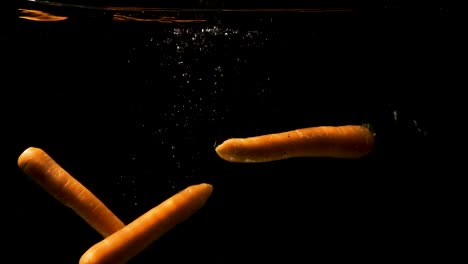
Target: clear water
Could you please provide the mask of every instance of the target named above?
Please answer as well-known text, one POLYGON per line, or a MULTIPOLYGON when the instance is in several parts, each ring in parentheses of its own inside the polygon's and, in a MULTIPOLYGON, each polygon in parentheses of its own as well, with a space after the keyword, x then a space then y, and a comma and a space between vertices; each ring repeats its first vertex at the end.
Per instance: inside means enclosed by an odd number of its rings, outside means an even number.
MULTIPOLYGON (((412 67, 430 67, 414 47, 422 40, 410 34, 403 25, 392 26, 378 15, 370 15, 346 6, 284 9, 194 9, 99 7, 31 1, 23 4, 17 11, 16 30, 7 41, 14 70, 23 74, 15 82, 12 100, 15 119, 10 121, 15 140, 12 149, 17 155, 28 146, 42 147, 68 171, 92 190, 120 217, 127 223, 190 184, 208 182, 214 185, 214 193, 206 208, 186 223, 153 244, 130 263, 179 263, 183 261, 218 263, 273 260, 282 257, 312 261, 322 257, 343 258, 333 252, 361 260, 370 251, 385 255, 392 251, 385 243, 386 238, 397 239, 407 227, 398 220, 403 214, 417 222, 411 207, 417 202, 414 192, 420 178, 406 179, 400 172, 414 173, 420 171, 425 150, 424 140, 430 135, 426 117, 419 110, 427 106, 410 107, 415 101, 394 88, 402 82, 415 83, 419 77, 412 67), (230 164, 216 157, 213 147, 230 137, 242 137, 311 126, 370 123, 379 138, 378 149, 370 157, 357 161, 318 159, 298 159, 262 164, 230 164), (380 30, 375 30, 369 20, 379 24, 380 30)), ((83 252, 100 238, 75 215, 49 197, 16 171, 17 200, 15 210, 17 231, 11 243, 32 253, 17 257, 19 262, 33 254, 36 260, 51 263, 76 263, 83 252)))

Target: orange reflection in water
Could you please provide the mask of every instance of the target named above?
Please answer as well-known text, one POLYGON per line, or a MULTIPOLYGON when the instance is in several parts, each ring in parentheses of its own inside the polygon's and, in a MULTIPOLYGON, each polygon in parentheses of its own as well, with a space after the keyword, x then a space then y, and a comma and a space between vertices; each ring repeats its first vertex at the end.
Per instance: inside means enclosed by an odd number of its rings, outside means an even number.
POLYGON ((182 19, 170 16, 163 16, 151 18, 146 18, 131 16, 120 14, 114 14, 113 16, 113 20, 116 21, 130 21, 149 22, 170 23, 188 23, 201 22, 205 22, 208 20, 202 19, 182 19))
POLYGON ((19 17, 23 19, 35 21, 62 21, 67 19, 69 17, 65 16, 58 16, 38 10, 24 9, 18 9, 20 13, 19 17))

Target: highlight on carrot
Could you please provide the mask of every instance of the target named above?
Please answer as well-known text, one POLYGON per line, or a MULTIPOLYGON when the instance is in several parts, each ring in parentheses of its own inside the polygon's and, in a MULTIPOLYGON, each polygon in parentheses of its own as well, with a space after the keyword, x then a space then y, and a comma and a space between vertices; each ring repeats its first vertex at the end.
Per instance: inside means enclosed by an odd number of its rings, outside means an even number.
POLYGON ((219 157, 227 161, 234 162, 250 163, 257 162, 266 162, 296 157, 319 157, 342 158, 359 158, 367 155, 374 149, 374 133, 370 131, 367 127, 358 125, 344 125, 342 126, 324 126, 304 128, 283 132, 262 135, 244 138, 233 138, 225 140, 222 144, 218 145, 215 150, 219 157))
POLYGON ((206 202, 212 192, 212 185, 205 183, 192 185, 169 198, 162 203, 148 211, 123 228, 89 248, 80 258, 80 264, 121 264, 125 263, 142 251, 154 241, 173 228, 173 227, 187 219, 200 209, 206 202))
POLYGON ((91 226, 104 237, 107 237, 126 225, 106 207, 103 202, 98 199, 91 191, 84 186, 66 171, 42 149, 34 147, 29 147, 18 157, 18 166, 25 174, 29 176, 51 195, 63 204, 72 209, 91 226))

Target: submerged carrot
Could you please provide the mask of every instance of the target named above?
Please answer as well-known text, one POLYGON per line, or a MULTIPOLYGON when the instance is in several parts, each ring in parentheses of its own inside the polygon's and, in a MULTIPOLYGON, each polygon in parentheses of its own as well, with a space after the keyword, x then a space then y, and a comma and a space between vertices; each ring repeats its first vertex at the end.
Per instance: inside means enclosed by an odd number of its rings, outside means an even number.
POLYGON ((87 250, 80 259, 80 264, 120 264, 125 263, 144 249, 150 244, 177 225, 187 219, 202 207, 212 193, 212 185, 205 183, 190 186, 169 198, 162 203, 147 212, 117 232, 97 243, 87 250))
POLYGON ((285 132, 269 134, 245 138, 234 138, 228 139, 214 149, 222 159, 232 162, 265 162, 297 157, 321 157, 344 158, 360 158, 372 151, 374 144, 374 134, 367 128, 363 126, 353 125, 347 125, 343 126, 327 126, 303 128, 285 132))
POLYGON ((58 164, 45 152, 41 148, 29 147, 18 157, 18 166, 25 174, 29 176, 50 194, 62 203, 72 209, 89 224, 104 237, 106 237, 125 226, 123 222, 116 216, 89 190, 73 177, 58 164))

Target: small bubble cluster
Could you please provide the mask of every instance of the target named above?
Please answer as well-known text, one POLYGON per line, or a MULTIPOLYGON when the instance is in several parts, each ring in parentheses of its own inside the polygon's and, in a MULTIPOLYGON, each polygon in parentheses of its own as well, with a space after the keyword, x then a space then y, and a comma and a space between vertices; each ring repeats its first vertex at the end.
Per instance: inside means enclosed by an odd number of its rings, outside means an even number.
MULTIPOLYGON (((208 128, 216 128, 218 124, 224 122, 229 105, 225 103, 229 100, 228 87, 244 68, 249 64, 253 54, 263 48, 272 38, 272 32, 219 25, 194 24, 188 25, 173 24, 147 34, 144 40, 140 42, 138 47, 129 47, 129 67, 138 67, 138 62, 146 68, 137 68, 140 72, 142 79, 138 81, 145 90, 154 92, 147 97, 154 97, 154 101, 146 101, 143 107, 147 113, 142 117, 136 117, 135 128, 148 138, 146 144, 152 144, 160 151, 166 153, 170 175, 191 177, 199 171, 195 164, 201 163, 202 152, 191 145, 198 143, 196 138, 208 128)), ((260 85, 256 85, 259 81, 253 82, 257 95, 265 94, 267 88, 260 85)), ((266 84, 271 81, 271 76, 261 76, 261 83, 266 84)), ((170 184, 176 188, 175 180, 170 178, 170 184)))

